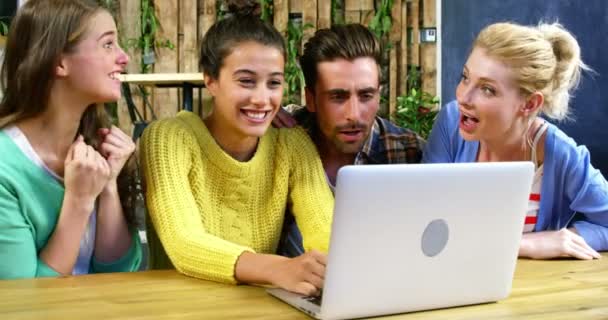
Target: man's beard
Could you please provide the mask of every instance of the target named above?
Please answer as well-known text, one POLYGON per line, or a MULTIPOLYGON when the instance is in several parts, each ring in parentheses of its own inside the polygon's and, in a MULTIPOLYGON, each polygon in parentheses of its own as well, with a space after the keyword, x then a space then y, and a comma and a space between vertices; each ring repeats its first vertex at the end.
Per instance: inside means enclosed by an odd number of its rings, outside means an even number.
POLYGON ((369 135, 369 129, 367 125, 361 122, 355 122, 335 127, 332 133, 332 142, 336 149, 342 153, 347 154, 356 154, 361 151, 362 148, 369 135), (344 130, 360 130, 363 134, 361 139, 357 141, 353 142, 344 142, 338 138, 338 134, 344 130))

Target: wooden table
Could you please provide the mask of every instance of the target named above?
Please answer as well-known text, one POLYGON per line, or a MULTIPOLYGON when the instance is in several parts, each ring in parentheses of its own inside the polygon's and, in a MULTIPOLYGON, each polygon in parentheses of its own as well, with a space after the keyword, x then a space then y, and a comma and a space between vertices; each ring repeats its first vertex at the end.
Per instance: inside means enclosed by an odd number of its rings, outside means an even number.
POLYGON ((185 110, 192 111, 193 91, 194 86, 199 88, 204 87, 204 78, 202 73, 153 73, 149 74, 123 74, 118 77, 123 82, 139 85, 150 85, 160 87, 177 87, 182 88, 183 96, 183 107, 185 110))
MULTIPOLYGON (((311 319, 298 311, 266 294, 263 288, 248 286, 231 286, 190 278, 171 271, 148 271, 136 273, 104 274, 50 279, 0 281, 0 319, 157 319, 311 319)), ((608 319, 608 254, 604 254, 603 259, 592 261, 559 260, 553 261, 541 261, 519 260, 512 293, 508 299, 496 303, 398 315, 385 318, 396 319, 502 319, 508 318, 561 319, 608 319)))

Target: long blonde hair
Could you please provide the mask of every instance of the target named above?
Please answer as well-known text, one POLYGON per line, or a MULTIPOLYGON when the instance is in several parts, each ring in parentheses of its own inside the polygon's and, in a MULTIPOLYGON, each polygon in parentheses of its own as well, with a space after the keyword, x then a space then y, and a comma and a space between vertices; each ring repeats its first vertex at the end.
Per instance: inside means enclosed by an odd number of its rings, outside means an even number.
POLYGON ((581 59, 579 44, 572 34, 559 23, 540 23, 536 26, 525 26, 512 23, 506 22, 489 25, 479 33, 472 48, 482 48, 490 56, 509 66, 523 95, 539 92, 544 95, 544 103, 539 112, 558 121, 569 117, 569 101, 572 93, 578 85, 582 70, 591 70, 581 59))

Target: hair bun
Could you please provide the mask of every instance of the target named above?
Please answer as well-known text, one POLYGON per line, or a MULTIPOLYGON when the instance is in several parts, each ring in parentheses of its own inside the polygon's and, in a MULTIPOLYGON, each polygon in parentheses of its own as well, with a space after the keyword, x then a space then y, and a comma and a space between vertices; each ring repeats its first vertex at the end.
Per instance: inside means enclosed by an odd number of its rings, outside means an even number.
POLYGON ((248 16, 259 17, 261 16, 261 6, 257 0, 226 0, 229 15, 230 14, 239 17, 244 17, 248 16))
POLYGON ((558 63, 564 62, 568 63, 574 60, 578 60, 580 57, 580 48, 574 36, 569 32, 560 24, 556 22, 552 23, 547 23, 541 22, 537 27, 543 36, 551 45, 558 63))

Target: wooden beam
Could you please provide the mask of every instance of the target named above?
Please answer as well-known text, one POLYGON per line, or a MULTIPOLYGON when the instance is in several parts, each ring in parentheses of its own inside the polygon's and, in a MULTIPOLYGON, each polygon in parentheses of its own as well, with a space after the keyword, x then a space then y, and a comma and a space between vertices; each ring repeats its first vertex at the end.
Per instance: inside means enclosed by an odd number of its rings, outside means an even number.
MULTIPOLYGON (((394 0, 392 9, 391 10, 391 14, 392 24, 390 33, 389 37, 390 41, 394 44, 400 41, 402 32, 407 32, 402 29, 402 0, 394 0)), ((403 19, 407 19, 404 16, 403 19)))
MULTIPOLYGON (((310 37, 314 34, 315 30, 317 30, 317 0, 306 0, 308 1, 303 1, 302 6, 302 20, 303 26, 308 24, 312 25, 312 28, 308 28, 304 30, 302 42, 306 43, 310 37)), ((327 0, 320 0, 323 1, 327 0)))
POLYGON ((394 45, 390 50, 389 55, 390 59, 389 60, 389 115, 390 119, 393 119, 396 108, 396 104, 398 93, 398 89, 397 81, 398 75, 397 54, 397 50, 394 45))
MULTIPOLYGON (((174 45, 178 43, 177 35, 178 31, 178 5, 176 1, 157 1, 155 4, 155 12, 159 22, 160 26, 156 36, 156 40, 170 40, 174 45)), ((178 110, 179 106, 178 93, 177 89, 162 88, 154 90, 154 110, 158 118, 164 118, 173 116, 178 110)), ((178 71, 178 50, 162 47, 157 48, 156 62, 153 70, 157 73, 174 73, 178 71)))
MULTIPOLYGON (((117 23, 119 27, 119 35, 123 42, 124 49, 130 58, 127 68, 127 73, 141 73, 141 50, 133 46, 126 46, 129 39, 139 39, 141 30, 140 17, 140 5, 139 1, 133 0, 128 0, 120 3, 119 15, 117 23)), ((118 124, 121 129, 131 135, 133 129, 133 125, 129 115, 128 109, 125 99, 118 100, 118 124)), ((145 116, 142 99, 135 88, 131 88, 131 92, 134 103, 141 115, 145 116)))
MULTIPOLYGON (((198 42, 198 5, 197 1, 187 0, 179 0, 179 13, 180 15, 178 36, 179 72, 198 72, 199 49, 198 42)), ((199 105, 198 94, 194 93, 193 96, 193 103, 192 108, 195 113, 199 113, 199 105)), ((184 101, 180 95, 179 102, 184 101)), ((178 91, 181 96, 182 92, 178 91)))
POLYGON ((122 74, 118 76, 121 82, 127 82, 132 84, 147 85, 180 85, 183 83, 191 83, 195 85, 204 85, 204 77, 202 73, 196 72, 194 73, 160 73, 138 74, 122 74))
MULTIPOLYGON (((199 4, 198 8, 199 12, 199 48, 202 41, 203 37, 212 25, 216 22, 217 10, 217 0, 198 0, 199 4)), ((202 102, 198 103, 202 105, 202 110, 198 111, 200 115, 204 115, 211 112, 212 99, 210 95, 206 89, 202 89, 200 94, 202 102)))
MULTIPOLYGON (((306 2, 302 0, 289 0, 289 11, 290 13, 294 12, 301 13, 303 12, 302 2, 306 2)), ((327 0, 323 0, 321 1, 325 1, 327 0)))
POLYGON ((198 5, 199 11, 199 42, 202 41, 204 36, 211 26, 215 23, 216 19, 217 12, 216 7, 216 0, 198 0, 199 6, 198 5))
POLYGON ((366 11, 361 11, 361 24, 365 25, 367 27, 373 18, 375 14, 375 11, 371 10, 364 10, 366 11))
POLYGON ((345 11, 374 11, 374 0, 345 0, 344 5, 345 11))
POLYGON ((286 35, 287 31, 288 22, 289 16, 289 0, 274 0, 273 5, 274 6, 273 21, 274 25, 277 29, 282 35, 286 35))
POLYGON ((318 3, 318 16, 317 21, 318 19, 317 29, 329 28, 331 25, 331 1, 329 0, 319 0, 318 3))
POLYGON ((179 0, 180 4, 179 10, 180 14, 179 29, 178 37, 179 41, 178 45, 179 53, 179 71, 187 73, 198 72, 198 60, 199 52, 197 44, 198 42, 198 29, 197 25, 198 15, 196 2, 189 0, 179 0))
POLYGON ((410 0, 411 8, 410 6, 411 25, 412 31, 411 60, 411 64, 416 66, 420 66, 420 60, 419 55, 420 57, 419 28, 419 22, 420 24, 419 16, 419 0, 410 0))
POLYGON ((402 11, 401 15, 402 19, 401 24, 401 33, 400 46, 399 79, 399 90, 402 94, 407 92, 408 60, 408 34, 407 30, 408 26, 408 18, 407 20, 408 7, 407 3, 403 2, 401 8, 402 11))
MULTIPOLYGON (((421 82, 423 91, 428 92, 435 96, 437 92, 436 77, 437 73, 436 60, 436 51, 437 53, 436 43, 423 43, 421 46, 421 70, 422 68, 421 82)), ((422 23, 424 28, 436 28, 436 9, 435 0, 423 0, 423 18, 422 23)))
POLYGON ((357 10, 353 11, 345 11, 345 23, 361 23, 361 12, 357 10))

